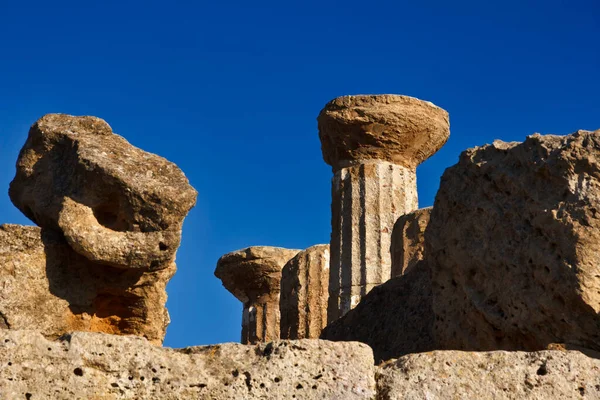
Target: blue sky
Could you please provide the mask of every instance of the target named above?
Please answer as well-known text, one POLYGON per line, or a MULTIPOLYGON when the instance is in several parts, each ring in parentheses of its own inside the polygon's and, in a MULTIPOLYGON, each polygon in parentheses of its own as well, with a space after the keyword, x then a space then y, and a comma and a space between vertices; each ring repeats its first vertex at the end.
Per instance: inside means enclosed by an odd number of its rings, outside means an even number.
MULTIPOLYGON (((4 1, 0 2, 0 184, 5 194, 14 175, 14 164, 30 125, 43 114, 55 112, 98 116, 108 121, 114 130, 135 145, 177 163, 199 192, 198 203, 186 220, 182 245, 178 254, 178 271, 168 287, 171 322, 165 344, 177 347, 239 340, 242 305, 212 276, 217 259, 226 252, 254 244, 301 248, 330 241, 330 169, 322 160, 315 119, 325 102, 344 94, 397 93, 426 99, 450 111, 451 137, 447 145, 418 169, 420 206, 432 205, 443 169, 455 163, 461 150, 497 140, 520 141, 533 132, 566 134, 579 129, 600 130, 600 3, 596 0, 554 1, 378 1, 360 2, 136 1, 4 1)), ((0 196, 0 222, 30 224, 5 195, 0 196)))

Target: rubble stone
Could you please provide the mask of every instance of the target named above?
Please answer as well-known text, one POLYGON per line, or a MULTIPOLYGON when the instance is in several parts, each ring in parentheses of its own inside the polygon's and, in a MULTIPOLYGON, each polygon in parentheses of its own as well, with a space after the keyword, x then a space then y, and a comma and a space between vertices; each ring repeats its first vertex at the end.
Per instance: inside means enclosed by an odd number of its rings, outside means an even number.
POLYGON ((122 335, 141 335, 157 345, 162 343, 169 320, 169 316, 165 306, 167 298, 165 288, 176 269, 175 264, 158 271, 145 271, 137 269, 126 270, 95 263, 72 250, 60 233, 53 230, 27 226, 1 225, 0 233, 0 328, 23 330, 36 330, 48 337, 55 338, 72 331, 91 331, 122 335))
POLYGON ((197 194, 179 168, 163 158, 143 151, 131 145, 122 137, 113 133, 107 122, 95 117, 77 117, 61 114, 48 114, 36 122, 30 129, 28 138, 19 156, 16 175, 10 186, 9 194, 14 204, 29 218, 41 227, 61 231, 72 248, 90 260, 121 268, 161 269, 170 267, 179 246, 183 220, 195 203, 197 194))

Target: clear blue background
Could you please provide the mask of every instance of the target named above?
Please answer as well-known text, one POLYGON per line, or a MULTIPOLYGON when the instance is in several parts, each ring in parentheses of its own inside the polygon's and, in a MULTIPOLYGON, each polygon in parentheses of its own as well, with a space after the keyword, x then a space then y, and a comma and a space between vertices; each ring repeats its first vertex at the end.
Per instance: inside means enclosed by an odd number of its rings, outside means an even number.
MULTIPOLYGON (((330 168, 322 161, 315 119, 325 102, 339 95, 369 93, 400 93, 428 100, 450 111, 452 136, 446 146, 418 169, 420 205, 431 206, 443 169, 455 163, 461 150, 498 139, 520 141, 533 132, 566 134, 579 129, 600 129, 600 4, 599 0, 546 1, 305 1, 299 2, 277 1, 0 1, 0 186, 5 193, 14 174, 14 164, 30 125, 43 114, 55 112, 100 116, 133 144, 178 163, 199 193, 198 202, 186 221, 178 261, 179 270, 168 287, 171 322, 165 344, 176 347, 239 340, 242 305, 212 276, 217 259, 224 253, 251 245, 272 245, 299 248, 330 241, 330 168)), ((0 196, 0 222, 29 224, 4 195, 0 196)))

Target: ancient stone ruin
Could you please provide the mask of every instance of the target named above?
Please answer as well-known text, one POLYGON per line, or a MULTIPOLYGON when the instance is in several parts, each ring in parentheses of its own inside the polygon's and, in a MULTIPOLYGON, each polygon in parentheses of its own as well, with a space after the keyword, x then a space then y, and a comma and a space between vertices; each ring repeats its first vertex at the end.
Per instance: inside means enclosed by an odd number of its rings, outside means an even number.
POLYGON ((330 272, 328 318, 329 322, 334 321, 356 306, 362 297, 374 287, 391 279, 391 262, 390 247, 392 231, 397 218, 418 208, 416 177, 416 167, 440 148, 449 138, 449 124, 448 113, 431 103, 404 96, 383 95, 379 96, 347 96, 338 98, 327 104, 318 117, 319 134, 321 141, 324 160, 333 167, 334 175, 332 186, 332 201, 331 268, 330 272))
POLYGON ((1 225, 0 234, 0 399, 449 399, 600 399, 600 165, 600 132, 578 131, 568 136, 532 135, 522 143, 496 142, 464 151, 457 164, 445 170, 433 207, 418 209, 415 167, 440 149, 449 137, 449 113, 431 103, 400 95, 343 96, 328 103, 317 118, 324 159, 333 169, 331 242, 299 250, 258 245, 226 254, 218 260, 215 273, 226 289, 242 302, 241 343, 173 349, 161 347, 168 321, 165 286, 176 270, 174 261, 181 237, 183 220, 195 203, 196 192, 176 165, 132 146, 99 118, 49 114, 34 123, 17 161, 17 171, 9 192, 12 202, 38 226, 1 225))

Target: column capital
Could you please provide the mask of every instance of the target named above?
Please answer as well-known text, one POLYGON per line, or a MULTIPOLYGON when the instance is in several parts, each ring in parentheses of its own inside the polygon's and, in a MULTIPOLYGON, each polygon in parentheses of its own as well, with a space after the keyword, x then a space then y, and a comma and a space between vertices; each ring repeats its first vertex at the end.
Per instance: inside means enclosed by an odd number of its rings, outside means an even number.
POLYGON ((336 170, 355 163, 374 159, 386 161, 412 169, 428 158, 442 147, 449 137, 449 117, 446 111, 429 102, 407 96, 389 95, 360 95, 339 97, 329 102, 320 113, 317 119, 324 160, 336 170))

